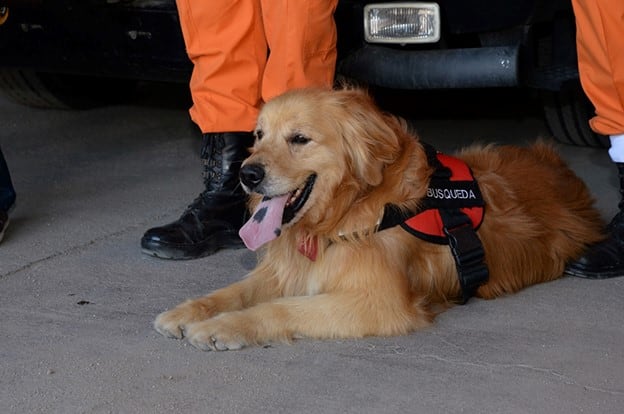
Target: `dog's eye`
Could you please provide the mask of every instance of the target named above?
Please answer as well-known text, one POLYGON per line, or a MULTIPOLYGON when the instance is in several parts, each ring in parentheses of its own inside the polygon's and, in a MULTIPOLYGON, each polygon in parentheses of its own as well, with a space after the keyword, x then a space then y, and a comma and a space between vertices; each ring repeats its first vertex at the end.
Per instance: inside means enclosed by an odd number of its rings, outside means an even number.
POLYGON ((289 141, 291 144, 295 144, 300 145, 306 144, 311 141, 311 139, 300 134, 297 134, 290 137, 289 141))
POLYGON ((255 136, 257 140, 261 140, 264 134, 262 130, 256 130, 255 132, 255 136))

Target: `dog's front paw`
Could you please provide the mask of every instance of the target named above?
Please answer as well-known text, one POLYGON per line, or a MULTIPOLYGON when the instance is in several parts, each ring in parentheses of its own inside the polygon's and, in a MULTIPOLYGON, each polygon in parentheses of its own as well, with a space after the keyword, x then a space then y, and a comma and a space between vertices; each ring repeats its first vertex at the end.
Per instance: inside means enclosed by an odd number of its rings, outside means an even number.
POLYGON ((188 342, 197 348, 206 351, 211 350, 215 351, 234 350, 238 350, 252 343, 250 333, 245 332, 233 319, 228 317, 229 315, 225 314, 212 319, 190 324, 186 326, 185 334, 188 342))
POLYGON ((162 313, 158 315, 154 322, 154 328, 163 335, 168 337, 180 339, 185 336, 185 330, 187 325, 196 322, 204 320, 210 317, 215 313, 212 305, 204 299, 198 300, 190 300, 179 305, 173 309, 162 313))
POLYGON ((161 334, 167 337, 181 339, 184 335, 184 324, 181 317, 180 313, 177 308, 169 311, 164 312, 158 315, 154 322, 154 328, 161 334))

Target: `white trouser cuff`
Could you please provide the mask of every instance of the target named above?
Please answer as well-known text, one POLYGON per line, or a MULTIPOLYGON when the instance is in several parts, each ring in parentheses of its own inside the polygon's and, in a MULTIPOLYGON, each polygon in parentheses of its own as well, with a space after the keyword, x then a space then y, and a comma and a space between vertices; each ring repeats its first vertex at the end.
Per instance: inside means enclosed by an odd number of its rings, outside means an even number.
POLYGON ((608 152, 611 158, 615 162, 620 163, 624 163, 624 134, 617 135, 610 135, 611 146, 608 152))

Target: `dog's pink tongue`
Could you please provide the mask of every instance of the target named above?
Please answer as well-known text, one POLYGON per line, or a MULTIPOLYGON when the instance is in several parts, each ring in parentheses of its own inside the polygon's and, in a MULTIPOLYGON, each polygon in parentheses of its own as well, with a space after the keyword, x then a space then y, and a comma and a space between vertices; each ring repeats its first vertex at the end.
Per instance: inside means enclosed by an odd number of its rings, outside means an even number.
POLYGON ((276 238, 280 235, 284 208, 289 195, 277 197, 269 199, 263 199, 254 212, 252 216, 239 231, 239 235, 244 242, 248 249, 254 251, 264 244, 276 238))

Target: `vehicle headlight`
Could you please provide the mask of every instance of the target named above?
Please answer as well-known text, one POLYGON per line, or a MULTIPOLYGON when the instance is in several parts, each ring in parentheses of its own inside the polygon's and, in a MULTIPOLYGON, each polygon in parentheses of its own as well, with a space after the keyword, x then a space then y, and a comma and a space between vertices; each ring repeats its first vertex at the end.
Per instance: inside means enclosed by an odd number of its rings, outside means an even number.
POLYGON ((438 3, 410 2, 399 3, 369 4, 364 7, 365 40, 370 43, 396 43, 400 44, 415 43, 436 43, 440 37, 440 15, 438 3))

